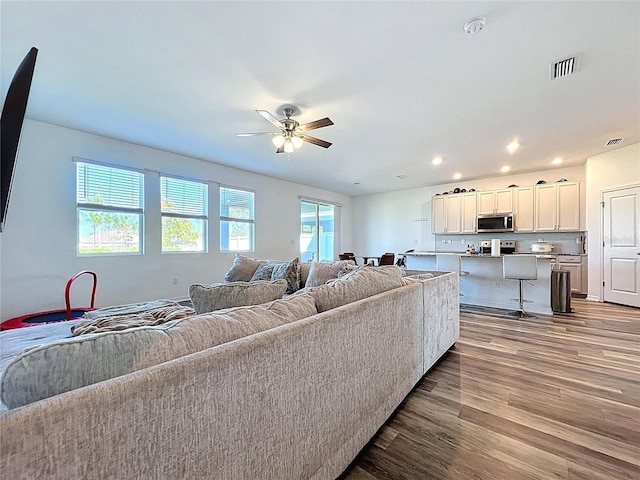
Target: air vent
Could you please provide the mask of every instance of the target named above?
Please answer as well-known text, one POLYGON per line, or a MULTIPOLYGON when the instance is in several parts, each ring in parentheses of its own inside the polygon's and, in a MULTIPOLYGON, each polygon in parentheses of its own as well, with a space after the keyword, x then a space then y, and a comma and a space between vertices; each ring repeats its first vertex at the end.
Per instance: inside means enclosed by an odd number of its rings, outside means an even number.
POLYGON ((616 138, 614 139, 610 139, 610 140, 606 142, 604 146, 612 146, 617 145, 623 142, 624 138, 616 138))
POLYGON ((576 71, 577 63, 577 57, 574 56, 551 64, 550 67, 551 80, 554 80, 563 77, 569 76, 576 71))

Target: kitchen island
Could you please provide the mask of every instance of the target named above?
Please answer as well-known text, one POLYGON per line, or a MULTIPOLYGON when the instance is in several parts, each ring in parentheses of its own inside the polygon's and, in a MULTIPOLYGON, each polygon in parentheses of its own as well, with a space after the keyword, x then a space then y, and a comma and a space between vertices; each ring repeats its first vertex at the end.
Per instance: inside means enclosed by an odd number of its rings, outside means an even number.
MULTIPOLYGON (((470 254, 451 252, 439 252, 426 251, 401 254, 407 256, 407 268, 419 270, 436 270, 436 255, 455 255, 460 256, 462 270, 468 273, 461 278, 460 287, 461 303, 489 307, 511 310, 517 310, 518 302, 510 299, 517 299, 519 295, 519 282, 515 280, 507 280, 503 278, 502 259, 505 255, 495 256, 488 254, 470 254)), ((525 310, 531 313, 552 314, 551 303, 551 266, 556 260, 556 255, 548 255, 541 254, 535 255, 538 259, 538 280, 525 281, 523 290, 525 299, 534 303, 525 303, 525 310)), ((527 255, 515 253, 514 255, 527 255)))

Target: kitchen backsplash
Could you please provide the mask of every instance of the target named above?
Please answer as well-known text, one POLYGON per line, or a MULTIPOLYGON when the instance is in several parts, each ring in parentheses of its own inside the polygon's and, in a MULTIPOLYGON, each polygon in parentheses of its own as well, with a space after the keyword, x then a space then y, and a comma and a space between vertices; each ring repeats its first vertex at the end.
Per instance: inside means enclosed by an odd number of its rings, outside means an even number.
POLYGON ((540 232, 536 233, 511 233, 472 234, 466 235, 436 235, 435 240, 434 251, 443 252, 465 252, 468 245, 475 245, 477 250, 481 241, 496 238, 502 240, 514 240, 516 243, 516 252, 531 252, 531 244, 542 241, 553 244, 554 247, 551 253, 562 254, 580 254, 585 252, 586 246, 586 232, 544 233, 540 232))

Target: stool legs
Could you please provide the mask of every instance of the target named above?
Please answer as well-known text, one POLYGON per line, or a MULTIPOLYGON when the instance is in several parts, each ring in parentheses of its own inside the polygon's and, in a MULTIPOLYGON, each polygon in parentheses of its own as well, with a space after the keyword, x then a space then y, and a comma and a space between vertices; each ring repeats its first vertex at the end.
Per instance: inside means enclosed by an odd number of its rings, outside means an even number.
MULTIPOLYGON (((509 312, 508 315, 513 316, 520 318, 537 318, 536 316, 528 313, 524 311, 524 305, 525 301, 523 295, 523 281, 521 278, 519 281, 519 299, 511 299, 519 302, 519 310, 514 312, 509 312)), ((528 301, 529 304, 533 302, 528 301)))

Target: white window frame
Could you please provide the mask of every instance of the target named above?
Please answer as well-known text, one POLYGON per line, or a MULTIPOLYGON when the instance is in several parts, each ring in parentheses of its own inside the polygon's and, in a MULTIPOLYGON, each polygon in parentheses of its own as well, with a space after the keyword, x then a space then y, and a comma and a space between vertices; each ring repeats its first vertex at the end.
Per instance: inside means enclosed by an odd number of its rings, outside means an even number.
POLYGON ((161 174, 160 179, 161 220, 161 250, 163 254, 177 254, 200 253, 207 253, 208 247, 208 182, 161 174), (164 232, 163 227, 165 218, 172 218, 190 220, 198 220, 202 221, 202 248, 195 250, 165 250, 164 245, 164 232), (181 182, 185 184, 196 184, 202 186, 203 195, 200 213, 184 213, 164 211, 165 192, 163 189, 163 178, 175 182, 181 182))
POLYGON ((248 189, 223 185, 219 185, 220 211, 220 252, 251 252, 255 251, 255 239, 256 235, 255 228, 255 192, 248 189), (228 197, 226 193, 230 191, 236 191, 250 196, 251 200, 249 209, 251 218, 244 218, 237 216, 232 216, 226 209, 225 201, 228 197), (229 242, 231 238, 229 235, 229 223, 241 223, 249 225, 249 244, 248 248, 231 248, 229 242))
MULTIPOLYGON (((76 164, 76 209, 77 243, 76 247, 77 255, 82 257, 93 256, 144 255, 144 185, 145 177, 144 172, 136 169, 119 166, 77 158, 72 159, 76 164), (108 214, 108 213, 128 215, 138 215, 138 233, 137 251, 117 251, 99 252, 95 251, 81 252, 81 217, 83 212, 95 212, 108 214), (89 200, 86 180, 80 181, 81 169, 85 165, 84 173, 87 174, 86 167, 92 167, 100 169, 108 169, 116 171, 135 173, 138 177, 137 206, 111 205, 108 203, 104 204, 89 200), (82 186, 84 187, 82 192, 80 191, 82 186)), ((111 196, 111 189, 108 195, 111 196)))

